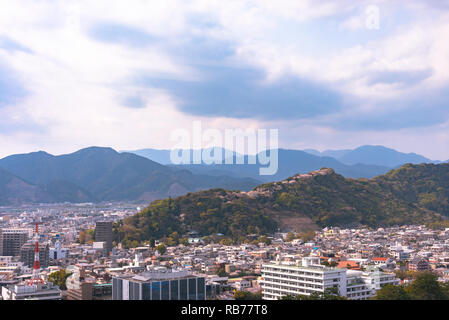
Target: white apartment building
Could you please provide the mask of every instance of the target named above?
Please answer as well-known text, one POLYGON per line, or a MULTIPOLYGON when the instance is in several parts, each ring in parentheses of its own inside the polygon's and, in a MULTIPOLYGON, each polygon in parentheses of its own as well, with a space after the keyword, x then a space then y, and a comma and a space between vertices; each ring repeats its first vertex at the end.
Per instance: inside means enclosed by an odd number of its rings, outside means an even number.
POLYGON ((366 271, 358 271, 328 267, 321 265, 319 257, 304 257, 301 262, 292 263, 288 263, 277 261, 273 263, 262 265, 262 279, 260 282, 262 289, 263 299, 268 300, 277 300, 286 295, 309 295, 315 292, 323 292, 328 288, 336 287, 340 295, 352 300, 360 300, 369 298, 375 295, 376 290, 380 289, 384 284, 398 284, 399 280, 395 278, 395 274, 389 274, 373 269, 369 269, 366 271))

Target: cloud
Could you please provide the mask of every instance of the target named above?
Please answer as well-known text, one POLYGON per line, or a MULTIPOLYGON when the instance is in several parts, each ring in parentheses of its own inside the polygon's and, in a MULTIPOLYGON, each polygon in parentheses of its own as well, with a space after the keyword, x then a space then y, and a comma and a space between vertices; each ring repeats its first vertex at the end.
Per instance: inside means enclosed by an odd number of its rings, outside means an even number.
POLYGON ((28 93, 26 89, 18 79, 16 74, 9 68, 0 64, 0 108, 11 105, 19 103, 28 93))
POLYGON ((201 119, 212 127, 224 128, 230 124, 245 127, 282 127, 286 147, 296 145, 297 131, 316 145, 328 144, 330 148, 366 138, 370 144, 383 144, 389 136, 411 142, 413 135, 421 143, 415 147, 430 150, 421 137, 425 128, 439 137, 433 140, 441 152, 446 152, 443 144, 449 141, 445 132, 447 89, 449 85, 449 45, 444 41, 449 35, 449 12, 442 1, 360 1, 355 4, 351 0, 267 1, 136 1, 131 4, 113 0, 63 2, 62 1, 2 1, 0 16, 0 144, 14 151, 27 151, 32 146, 54 152, 90 145, 109 145, 122 149, 170 146, 170 131, 179 127, 189 127, 192 120, 201 119), (380 30, 365 29, 365 7, 372 4, 380 7, 380 30))
POLYGON ((391 84, 408 85, 412 85, 420 82, 428 78, 432 75, 433 71, 429 69, 425 70, 419 70, 413 71, 415 70, 405 71, 384 71, 374 72, 368 75, 367 83, 370 85, 377 84, 391 84))
POLYGON ((2 35, 0 35, 0 49, 3 49, 9 51, 21 51, 27 53, 32 53, 32 50, 31 50, 25 46, 13 40, 6 36, 2 35))
POLYGON ((274 81, 266 82, 264 73, 259 70, 228 67, 203 67, 199 68, 204 77, 195 81, 185 81, 144 78, 140 83, 165 90, 177 99, 180 111, 194 115, 205 116, 221 116, 234 118, 283 119, 297 119, 308 118, 320 115, 337 112, 342 108, 342 99, 338 93, 333 91, 325 86, 308 80, 294 77, 287 77, 274 81))
POLYGON ((89 36, 98 41, 109 43, 119 43, 127 45, 134 47, 144 47, 148 45, 157 41, 157 37, 153 36, 146 32, 134 27, 116 23, 110 22, 103 22, 101 23, 96 23, 88 29, 88 34, 89 36))

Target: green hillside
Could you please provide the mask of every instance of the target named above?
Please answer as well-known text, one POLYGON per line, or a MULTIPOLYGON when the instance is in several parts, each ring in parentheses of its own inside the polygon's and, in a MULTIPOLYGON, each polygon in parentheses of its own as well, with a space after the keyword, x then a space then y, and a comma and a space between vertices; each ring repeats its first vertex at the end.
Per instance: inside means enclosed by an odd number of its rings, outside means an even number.
POLYGON ((115 230, 117 240, 129 243, 161 238, 175 231, 182 235, 192 229, 203 235, 221 233, 234 239, 251 234, 261 235, 279 230, 294 230, 298 231, 327 226, 338 226, 355 227, 363 225, 371 227, 408 224, 439 222, 445 220, 449 213, 449 164, 429 164, 413 165, 409 164, 372 179, 349 179, 337 174, 331 169, 324 168, 307 174, 299 174, 279 182, 263 184, 248 192, 244 192, 216 189, 191 193, 181 197, 153 202, 141 212, 116 225, 115 230))

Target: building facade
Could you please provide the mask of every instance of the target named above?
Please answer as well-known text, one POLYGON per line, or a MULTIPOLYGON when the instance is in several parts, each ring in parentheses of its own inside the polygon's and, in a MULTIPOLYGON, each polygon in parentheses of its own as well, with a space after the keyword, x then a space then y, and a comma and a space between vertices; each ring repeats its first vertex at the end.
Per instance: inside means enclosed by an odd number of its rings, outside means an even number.
MULTIPOLYGON (((20 261, 24 262, 27 267, 32 268, 34 264, 34 258, 35 242, 29 241, 23 245, 20 251, 20 261)), ((49 249, 49 245, 45 243, 39 243, 39 263, 41 268, 48 268, 50 260, 49 249)))
POLYGON ((26 243, 28 239, 32 238, 33 234, 33 229, 22 229, 6 228, 1 230, 0 234, 2 245, 2 254, 0 255, 7 256, 19 256, 22 246, 26 243))
POLYGON ((105 242, 106 246, 104 251, 108 254, 111 252, 112 248, 112 237, 113 239, 112 230, 112 222, 108 221, 109 222, 102 221, 104 222, 98 222, 96 223, 95 234, 95 241, 98 242, 105 242))
POLYGON ((329 288, 336 288, 340 296, 353 300, 360 300, 367 299, 375 295, 376 290, 380 289, 384 284, 399 284, 399 279, 395 278, 394 274, 388 274, 377 270, 359 271, 328 267, 321 265, 319 257, 304 257, 301 262, 286 264, 278 262, 269 264, 262 265, 262 280, 260 281, 262 289, 263 299, 270 300, 277 300, 287 295, 310 295, 313 293, 322 293, 329 288))
POLYGON ((50 282, 43 284, 37 284, 31 285, 23 284, 11 285, 2 287, 2 296, 3 300, 61 300, 61 291, 58 286, 54 285, 54 284, 50 282))
POLYGON ((206 300, 206 284, 205 277, 196 276, 190 274, 186 271, 147 271, 137 276, 130 275, 115 277, 113 278, 112 295, 112 300, 206 300))

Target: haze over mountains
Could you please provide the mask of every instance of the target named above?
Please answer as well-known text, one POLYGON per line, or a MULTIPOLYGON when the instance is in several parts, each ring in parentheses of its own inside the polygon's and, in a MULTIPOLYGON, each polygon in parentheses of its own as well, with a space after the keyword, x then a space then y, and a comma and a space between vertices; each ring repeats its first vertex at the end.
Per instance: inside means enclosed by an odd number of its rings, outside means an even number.
POLYGON ((422 163, 438 163, 441 161, 433 161, 423 156, 413 153, 404 153, 388 148, 381 146, 375 146, 365 145, 352 150, 349 149, 345 150, 326 150, 322 152, 312 149, 304 150, 307 152, 319 156, 327 156, 332 157, 347 165, 351 165, 360 163, 374 165, 390 167, 397 167, 407 163, 417 164, 422 163))
MULTIPOLYGON (((260 164, 248 164, 248 156, 244 156, 244 165, 212 165, 200 164, 172 165, 170 159, 170 150, 145 149, 120 153, 110 148, 93 147, 80 150, 70 154, 55 156, 42 151, 25 154, 11 155, 0 160, 0 205, 17 205, 25 203, 80 202, 117 201, 149 201, 170 196, 177 196, 192 192, 213 188, 220 188, 247 191, 265 182, 279 181, 299 173, 305 173, 325 167, 334 169, 337 173, 349 178, 371 178, 385 173, 391 169, 406 163, 427 163, 432 161, 420 155, 402 153, 380 146, 365 146, 352 150, 330 150, 322 152, 314 150, 296 150, 278 149, 278 170, 275 175, 267 176, 259 175, 260 164)), ((222 152, 223 163, 226 156, 222 149, 214 148, 212 152, 222 152)), ((239 154, 233 153, 233 164, 239 154)))
MULTIPOLYGON (((387 172, 392 169, 407 163, 417 164, 424 163, 440 163, 440 161, 433 161, 423 156, 413 153, 404 153, 388 148, 381 146, 362 146, 355 149, 339 150, 328 150, 321 152, 312 149, 308 149, 303 151, 297 150, 279 149, 279 170, 274 176, 259 176, 259 165, 208 165, 204 164, 186 165, 178 165, 178 167, 186 168, 192 172, 211 175, 228 175, 242 177, 250 177, 268 182, 280 180, 284 179, 297 173, 305 173, 325 167, 332 168, 338 173, 346 177, 357 178, 371 178, 387 172)), ((170 150, 145 149, 129 151, 147 158, 167 165, 171 165, 170 154, 170 150)), ((248 163, 248 158, 246 155, 244 163, 248 163)), ((221 153, 224 155, 224 148, 221 153)), ((202 149, 208 151, 210 149, 202 149)))

